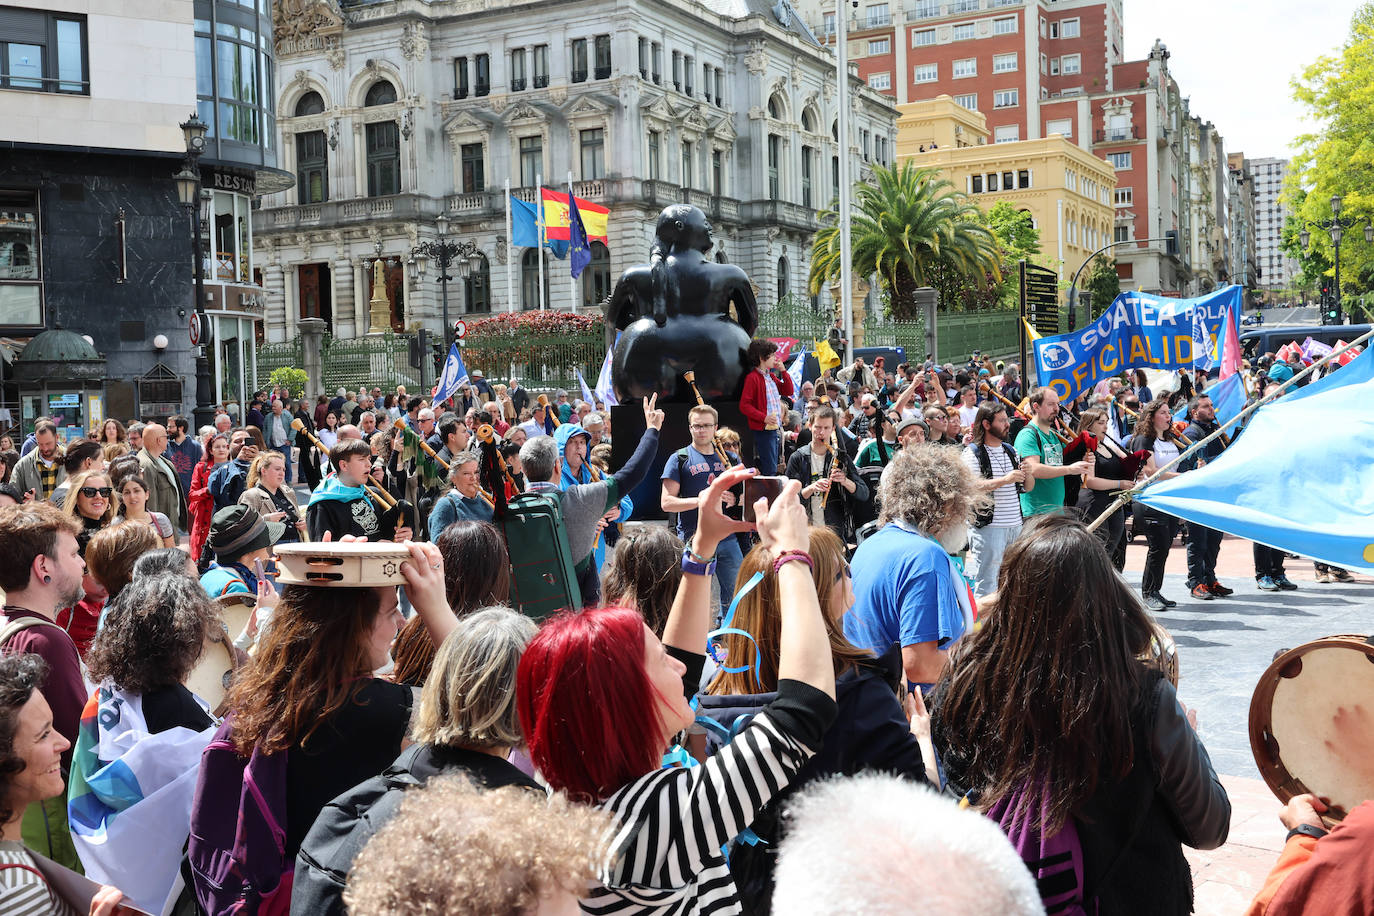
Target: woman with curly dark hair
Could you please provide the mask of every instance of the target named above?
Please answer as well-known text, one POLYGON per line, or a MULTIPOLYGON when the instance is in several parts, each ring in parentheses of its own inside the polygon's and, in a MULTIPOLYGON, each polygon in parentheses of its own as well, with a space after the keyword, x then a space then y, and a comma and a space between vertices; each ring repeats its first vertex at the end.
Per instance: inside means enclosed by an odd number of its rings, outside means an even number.
POLYGON ((1192 878, 1180 844, 1211 850, 1226 841, 1230 818, 1230 802, 1170 683, 1139 659, 1151 641, 1151 623, 1138 599, 1113 568, 1101 541, 1076 519, 1060 512, 1035 518, 1008 548, 999 575, 997 604, 980 618, 981 628, 964 640, 932 695, 933 737, 951 785, 1013 833, 1029 824, 1045 839, 1072 827, 1082 847, 1080 885, 1072 868, 1056 869, 1039 862, 1042 887, 1075 899, 1050 898, 1065 912, 1185 914, 1192 910, 1192 878))
MULTIPOLYGON (((466 520, 448 524, 435 543, 443 557, 449 606, 457 617, 462 618, 482 608, 507 604, 510 588, 509 561, 503 538, 493 524, 466 520)), ((395 665, 390 677, 395 683, 423 688, 433 664, 436 648, 423 621, 416 615, 407 622, 397 637, 392 652, 395 665)))
POLYGON ((210 635, 223 628, 198 580, 187 572, 188 556, 174 547, 158 554, 181 554, 180 567, 165 572, 165 555, 137 564, 145 569, 162 566, 164 571, 136 575, 110 604, 103 625, 87 658, 90 676, 100 686, 84 709, 73 759, 68 814, 73 840, 88 877, 108 882, 118 876, 121 886, 141 909, 162 913, 173 887, 190 824, 191 800, 202 752, 212 737, 214 722, 204 703, 182 684, 200 658, 210 635), (155 832, 145 828, 148 822, 161 825, 155 832), (131 776, 138 790, 131 794, 128 788, 131 776))
MULTIPOLYGON (((55 909, 51 893, 20 833, 24 810, 35 803, 61 795, 65 789, 60 760, 71 744, 53 726, 53 714, 40 689, 48 668, 42 658, 32 653, 0 654, 0 911, 9 914, 43 914, 71 911, 55 909)), ((90 907, 91 916, 111 914, 124 895, 115 887, 101 887, 90 907)))

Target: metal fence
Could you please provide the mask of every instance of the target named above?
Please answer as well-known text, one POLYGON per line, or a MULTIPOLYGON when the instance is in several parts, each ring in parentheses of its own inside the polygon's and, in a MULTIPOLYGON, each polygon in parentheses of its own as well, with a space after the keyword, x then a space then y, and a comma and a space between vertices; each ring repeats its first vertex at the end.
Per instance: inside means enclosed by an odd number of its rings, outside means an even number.
POLYGON ((1012 310, 999 310, 990 312, 942 315, 937 318, 938 340, 938 361, 960 363, 968 360, 974 349, 993 356, 1004 356, 1017 352, 1019 314, 1012 310))
MULTIPOLYGON (((321 393, 333 392, 339 387, 356 391, 360 386, 392 388, 399 384, 417 388, 421 384, 420 371, 409 366, 409 350, 411 335, 389 333, 352 339, 336 339, 328 335, 323 338, 321 358, 322 370, 321 393)), ((265 388, 272 370, 284 366, 304 368, 301 338, 297 337, 287 342, 260 345, 257 349, 255 389, 265 388)))
POLYGON ((594 332, 568 336, 472 337, 463 343, 463 362, 469 372, 480 370, 492 381, 517 377, 530 389, 565 389, 574 394, 580 390, 576 373, 579 369, 588 385, 594 387, 606 353, 604 333, 599 329, 594 332))

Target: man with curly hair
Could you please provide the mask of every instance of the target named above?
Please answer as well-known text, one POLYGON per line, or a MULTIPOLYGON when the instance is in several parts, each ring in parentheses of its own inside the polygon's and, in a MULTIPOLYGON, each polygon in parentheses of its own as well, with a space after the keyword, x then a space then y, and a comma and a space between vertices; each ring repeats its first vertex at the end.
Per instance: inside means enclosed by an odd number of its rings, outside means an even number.
POLYGON ((854 604, 844 621, 845 634, 852 643, 880 655, 894 643, 901 644, 904 670, 910 685, 926 688, 937 680, 945 664, 947 648, 972 628, 972 602, 969 587, 951 556, 967 544, 969 513, 985 506, 989 498, 979 492, 974 475, 956 450, 929 444, 902 449, 883 474, 879 490, 882 527, 859 546, 852 561, 854 604))

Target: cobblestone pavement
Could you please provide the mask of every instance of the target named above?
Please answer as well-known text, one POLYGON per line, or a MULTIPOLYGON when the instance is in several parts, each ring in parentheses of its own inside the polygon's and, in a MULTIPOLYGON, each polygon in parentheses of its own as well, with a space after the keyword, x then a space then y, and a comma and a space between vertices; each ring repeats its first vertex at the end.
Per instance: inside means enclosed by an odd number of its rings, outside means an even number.
MULTIPOLYGON (((1218 579, 1237 593, 1229 598, 1206 601, 1192 600, 1185 585, 1186 560, 1182 543, 1177 541, 1168 560, 1163 594, 1179 605, 1155 616, 1176 639, 1180 668, 1179 699, 1199 713, 1199 732, 1231 798, 1233 813, 1229 840, 1222 848, 1209 852, 1185 851, 1193 868, 1197 913, 1208 916, 1240 913, 1260 887, 1282 848, 1285 832, 1278 820, 1279 802, 1259 777, 1248 742, 1248 711, 1254 688, 1276 651, 1332 634, 1374 634, 1374 578, 1359 575, 1349 584, 1316 584, 1311 561, 1288 560, 1287 576, 1300 587, 1296 591, 1266 592, 1256 589, 1250 542, 1225 537, 1217 567, 1218 579)), ((1145 549, 1140 539, 1128 547, 1126 580, 1138 585, 1145 549)))

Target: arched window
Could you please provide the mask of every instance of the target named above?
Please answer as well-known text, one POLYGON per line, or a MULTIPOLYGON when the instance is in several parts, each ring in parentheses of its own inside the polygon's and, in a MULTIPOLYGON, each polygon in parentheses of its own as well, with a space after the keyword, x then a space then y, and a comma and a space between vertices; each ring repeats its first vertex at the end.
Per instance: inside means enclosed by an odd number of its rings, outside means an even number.
MULTIPOLYGON (((538 310, 540 302, 538 276, 539 278, 539 249, 533 248, 527 248, 521 256, 521 266, 522 307, 526 310, 538 310)), ((544 280, 544 299, 546 306, 549 301, 549 277, 546 269, 544 280)))
POLYGON ((320 114, 325 111, 324 102, 319 92, 313 90, 304 94, 297 102, 294 111, 294 116, 299 117, 320 114))
POLYGON ((775 119, 783 119, 785 114, 785 106, 782 100, 776 93, 770 96, 767 109, 769 117, 775 119))
POLYGON ((778 258, 777 267, 778 280, 777 293, 779 302, 789 295, 790 289, 790 279, 789 274, 790 266, 787 258, 784 256, 778 258))
POLYGON ((611 275, 609 250, 601 241, 593 241, 590 246, 591 262, 582 275, 582 290, 583 306, 588 307, 599 306, 611 293, 611 275))
POLYGON ((465 299, 466 313, 487 313, 491 312, 490 291, 490 269, 488 261, 485 255, 478 254, 478 259, 468 276, 464 279, 465 299))
POLYGON ((299 203, 304 204, 322 203, 328 199, 328 150, 324 130, 298 132, 294 136, 296 159, 297 181, 296 185, 299 203))
POLYGON ((397 94, 393 85, 388 80, 380 80, 369 87, 363 104, 367 107, 373 107, 397 102, 397 94))
POLYGON ((803 130, 809 132, 814 133, 818 131, 818 119, 813 108, 807 107, 802 114, 801 125, 803 130))
POLYGON ((832 138, 838 142, 838 120, 832 122, 832 138))

